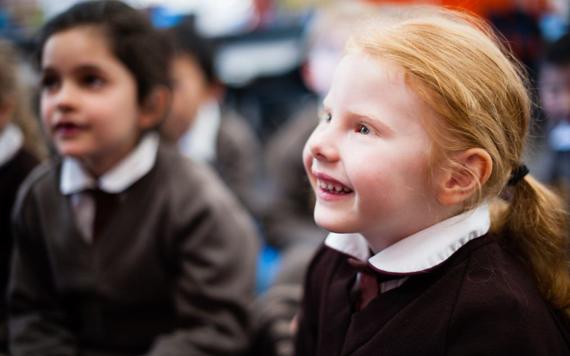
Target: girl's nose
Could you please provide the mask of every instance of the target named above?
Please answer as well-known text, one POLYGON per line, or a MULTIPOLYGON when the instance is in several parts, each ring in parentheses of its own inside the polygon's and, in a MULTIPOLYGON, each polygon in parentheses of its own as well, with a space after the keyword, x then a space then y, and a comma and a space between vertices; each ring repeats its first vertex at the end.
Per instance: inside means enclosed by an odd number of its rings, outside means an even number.
POLYGON ((339 160, 339 154, 338 150, 336 146, 336 142, 329 129, 326 127, 321 128, 317 127, 307 142, 307 146, 310 153, 312 157, 320 161, 324 161, 333 162, 339 160))
POLYGON ((63 83, 55 95, 55 105, 58 111, 67 112, 73 110, 76 104, 75 103, 77 99, 75 92, 71 84, 63 83))

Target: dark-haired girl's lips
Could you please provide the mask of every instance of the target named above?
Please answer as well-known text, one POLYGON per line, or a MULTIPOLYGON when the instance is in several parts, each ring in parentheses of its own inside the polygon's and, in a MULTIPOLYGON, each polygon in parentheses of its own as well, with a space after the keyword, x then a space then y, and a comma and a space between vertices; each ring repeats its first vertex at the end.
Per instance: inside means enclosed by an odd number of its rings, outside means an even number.
POLYGON ((72 123, 57 123, 53 128, 53 133, 61 137, 70 137, 75 135, 84 129, 84 127, 83 126, 72 123))

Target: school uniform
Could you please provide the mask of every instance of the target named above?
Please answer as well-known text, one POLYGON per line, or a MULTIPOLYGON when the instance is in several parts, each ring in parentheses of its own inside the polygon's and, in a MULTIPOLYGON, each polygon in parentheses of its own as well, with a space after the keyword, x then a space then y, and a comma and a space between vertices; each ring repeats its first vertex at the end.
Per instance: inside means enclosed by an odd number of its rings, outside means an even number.
POLYGON ((207 168, 182 157, 175 148, 159 145, 157 135, 146 136, 131 154, 96 182, 85 172, 77 161, 68 158, 40 166, 28 177, 19 193, 14 213, 15 248, 9 290, 9 318, 11 355, 61 355, 231 355, 239 353, 246 345, 248 325, 248 306, 253 295, 257 241, 256 232, 249 218, 215 175, 207 168), (106 225, 99 229, 92 225, 97 221, 97 200, 89 196, 97 184, 98 189, 113 195, 114 201, 106 225))
POLYGON ((568 319, 560 312, 553 309, 541 296, 528 270, 514 253, 505 246, 501 237, 489 233, 489 212, 487 205, 446 220, 406 238, 371 256, 365 239, 359 234, 330 234, 311 264, 305 286, 305 294, 300 317, 295 356, 341 355, 463 355, 570 355, 570 341, 568 319), (359 310, 355 306, 355 281, 363 274, 354 269, 354 260, 366 262, 366 266, 375 273, 380 283, 378 293, 369 303, 359 310))
POLYGON ((255 214, 258 209, 258 204, 254 185, 258 176, 259 143, 253 132, 246 121, 234 112, 224 109, 215 101, 210 101, 201 106, 194 121, 192 128, 185 133, 180 139, 178 145, 183 154, 199 162, 208 163, 213 167, 230 189, 249 210, 255 214))
POLYGON ((16 196, 17 189, 30 171, 39 163, 36 157, 34 156, 23 147, 23 135, 20 129, 13 124, 8 124, 0 133, 0 296, 2 296, 0 303, 0 354, 7 351, 6 309, 5 298, 8 281, 10 254, 12 246, 12 241, 10 223, 10 216, 16 196))

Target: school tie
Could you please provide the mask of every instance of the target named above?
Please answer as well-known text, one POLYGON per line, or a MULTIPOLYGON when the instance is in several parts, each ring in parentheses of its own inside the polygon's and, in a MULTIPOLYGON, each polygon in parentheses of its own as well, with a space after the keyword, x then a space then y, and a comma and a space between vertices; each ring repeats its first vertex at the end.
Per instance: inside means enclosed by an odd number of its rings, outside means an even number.
POLYGON ((376 274, 371 270, 366 261, 361 261, 354 258, 349 258, 348 261, 349 265, 359 273, 358 280, 357 292, 355 300, 355 309, 358 311, 362 310, 372 300, 378 295, 379 289, 379 285, 376 274))
POLYGON ((358 312, 369 304, 380 292, 380 284, 387 281, 401 278, 401 276, 396 276, 378 273, 379 272, 373 270, 369 265, 367 261, 363 261, 353 258, 348 258, 349 265, 356 270, 359 274, 356 300, 355 301, 355 307, 358 312))
POLYGON ((99 239, 110 219, 115 209, 117 197, 117 194, 108 193, 99 189, 92 189, 91 192, 94 201, 94 205, 95 209, 93 223, 93 242, 99 239))

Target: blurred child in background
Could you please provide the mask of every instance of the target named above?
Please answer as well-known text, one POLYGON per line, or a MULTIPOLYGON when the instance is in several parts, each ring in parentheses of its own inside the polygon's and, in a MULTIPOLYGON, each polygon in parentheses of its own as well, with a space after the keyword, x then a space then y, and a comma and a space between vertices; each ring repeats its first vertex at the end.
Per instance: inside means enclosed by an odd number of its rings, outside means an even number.
POLYGON ((215 50, 212 42, 197 31, 192 20, 188 19, 166 31, 174 44, 175 54, 171 62, 173 85, 173 98, 171 110, 161 129, 166 138, 177 143, 183 154, 198 161, 211 164, 219 174, 222 179, 252 213, 256 211, 256 196, 254 190, 258 172, 259 145, 256 137, 246 121, 235 112, 230 110, 223 104, 224 88, 216 75, 214 58, 215 50))
POLYGON ((554 185, 563 197, 568 207, 570 207, 570 34, 566 34, 546 48, 539 74, 539 92, 542 111, 545 117, 546 145, 545 155, 541 157, 539 162, 542 172, 542 179, 547 183, 554 185))
MULTIPOLYGON (((5 296, 8 282, 10 255, 12 244, 10 217, 18 188, 28 174, 45 154, 45 147, 37 126, 37 119, 32 115, 30 96, 23 85, 20 75, 19 55, 14 47, 8 42, 1 40, 0 45, 0 232, 0 295, 5 296)), ((7 353, 6 305, 4 296, 0 302, 0 354, 7 353)))
POLYGON ((20 190, 14 212, 15 247, 8 296, 10 355, 227 355, 239 354, 247 346, 248 307, 254 291, 255 263, 258 239, 250 219, 230 193, 209 169, 182 157, 178 151, 161 144, 155 130, 166 113, 170 95, 169 82, 170 47, 141 13, 119 1, 81 2, 51 20, 43 27, 39 41, 39 64, 41 68, 41 114, 44 125, 61 157, 41 166, 30 175, 20 190))

